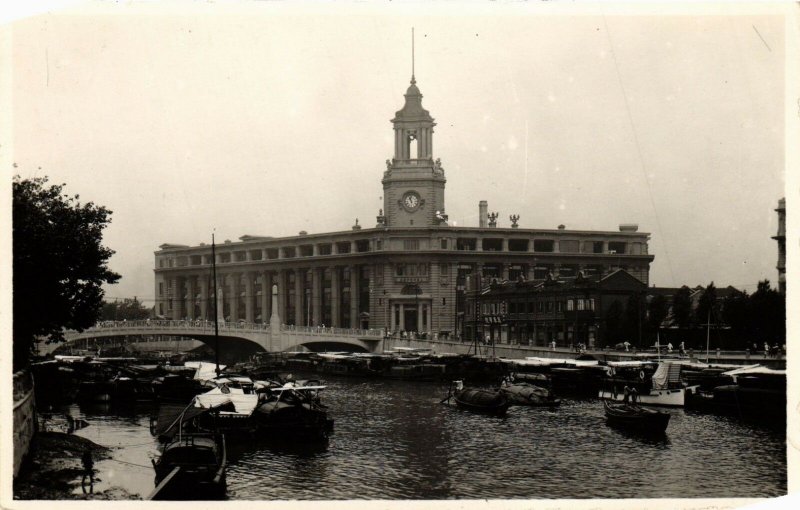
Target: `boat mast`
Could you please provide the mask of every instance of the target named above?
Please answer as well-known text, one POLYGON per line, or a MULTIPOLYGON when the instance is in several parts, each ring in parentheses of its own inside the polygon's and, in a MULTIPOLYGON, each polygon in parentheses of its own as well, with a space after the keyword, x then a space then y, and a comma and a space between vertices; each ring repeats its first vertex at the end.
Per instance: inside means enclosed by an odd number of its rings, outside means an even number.
POLYGON ((219 347, 218 324, 218 303, 216 266, 215 243, 215 238, 212 232, 212 276, 213 282, 214 304, 214 328, 215 350, 215 372, 218 377, 220 373, 219 362, 219 347))
POLYGON ((707 318, 707 341, 706 360, 707 365, 709 361, 709 354, 710 332, 710 315, 711 307, 709 307, 707 318))

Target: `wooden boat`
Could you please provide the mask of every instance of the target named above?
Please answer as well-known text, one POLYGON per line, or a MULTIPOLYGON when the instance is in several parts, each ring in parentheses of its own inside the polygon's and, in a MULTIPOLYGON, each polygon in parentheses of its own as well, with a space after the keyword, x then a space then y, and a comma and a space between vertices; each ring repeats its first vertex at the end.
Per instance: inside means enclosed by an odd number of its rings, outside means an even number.
POLYGON ((155 488, 148 499, 163 500, 193 500, 216 499, 224 497, 226 490, 226 478, 227 456, 225 436, 219 433, 198 432, 194 425, 194 418, 210 411, 206 410, 199 411, 195 408, 189 406, 173 421, 167 423, 159 432, 159 437, 166 440, 162 448, 160 458, 152 461, 155 471, 155 488))
POLYGON ((253 413, 259 432, 263 432, 269 437, 284 437, 318 439, 326 439, 333 427, 333 420, 327 416, 326 407, 320 403, 319 393, 326 386, 288 382, 280 386, 267 388, 268 392, 261 393, 264 397, 253 413))
POLYGON ((553 407, 560 405, 561 401, 555 398, 550 391, 542 387, 522 382, 516 382, 505 379, 500 388, 500 392, 505 395, 511 405, 525 405, 530 406, 553 407))
POLYGON ((609 425, 645 433, 664 433, 669 423, 670 414, 645 408, 632 403, 624 403, 620 404, 612 403, 607 400, 603 400, 606 418, 609 425))
POLYGON ((499 390, 467 389, 463 388, 462 381, 457 381, 457 389, 448 396, 447 400, 452 397, 455 401, 458 408, 473 412, 500 416, 504 416, 510 404, 507 398, 499 390))
POLYGON ((624 401, 624 387, 636 388, 638 395, 637 400, 643 404, 659 406, 684 407, 687 390, 693 391, 696 387, 687 386, 681 379, 682 364, 665 361, 660 363, 632 361, 628 362, 608 362, 609 375, 599 393, 599 398, 606 400, 624 401), (625 372, 632 372, 634 376, 625 376, 625 372), (655 372, 651 371, 655 364, 655 372))

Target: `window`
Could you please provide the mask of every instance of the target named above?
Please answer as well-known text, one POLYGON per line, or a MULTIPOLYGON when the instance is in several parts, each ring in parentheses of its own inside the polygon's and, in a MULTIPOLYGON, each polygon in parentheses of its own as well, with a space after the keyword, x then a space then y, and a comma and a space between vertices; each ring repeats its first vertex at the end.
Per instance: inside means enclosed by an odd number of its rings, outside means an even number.
POLYGON ((594 298, 590 298, 589 301, 589 309, 593 311, 595 310, 595 300, 594 298))
POLYGON ((402 242, 404 243, 403 244, 404 250, 409 251, 418 251, 419 249, 419 240, 415 239, 407 239, 402 242))
POLYGON ((584 304, 585 303, 583 299, 578 299, 577 302, 577 310, 580 311, 584 310, 585 307, 584 304))
POLYGON ((377 239, 376 242, 376 250, 382 250, 382 239, 377 239))
POLYGON ((440 241, 441 244, 440 245, 441 249, 446 250, 448 249, 448 240, 444 238, 443 237, 440 241))
POLYGON ((528 251, 528 239, 509 239, 508 244, 508 250, 516 252, 524 252, 528 251))
POLYGON ((572 299, 568 299, 570 300, 567 300, 567 311, 573 311, 574 307, 574 303, 572 299))
POLYGON ((502 249, 503 240, 496 238, 488 238, 482 240, 482 251, 501 251, 502 249))
POLYGON ((449 274, 449 265, 445 263, 441 263, 443 264, 440 264, 440 272, 441 276, 448 276, 449 274))
POLYGON ((626 254, 626 242, 608 242, 608 251, 611 253, 622 254, 626 254))
POLYGON ((534 242, 534 252, 554 252, 554 240, 536 239, 534 242))
POLYGON ((163 296, 163 282, 159 282, 159 296, 163 296))
POLYGON ((332 245, 330 244, 321 244, 318 246, 319 254, 322 255, 331 255, 332 253, 332 245))
POLYGON ((456 249, 462 251, 475 251, 477 242, 475 238, 458 238, 456 242, 456 249))

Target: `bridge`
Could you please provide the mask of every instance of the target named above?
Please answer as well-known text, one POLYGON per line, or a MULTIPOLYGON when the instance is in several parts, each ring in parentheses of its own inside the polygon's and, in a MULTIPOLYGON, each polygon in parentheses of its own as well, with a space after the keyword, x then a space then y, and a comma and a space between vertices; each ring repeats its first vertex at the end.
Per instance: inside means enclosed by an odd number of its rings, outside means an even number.
MULTIPOLYGON (((245 323, 220 322, 218 327, 221 355, 226 352, 230 354, 247 355, 261 351, 274 352, 296 350, 302 347, 312 351, 341 350, 367 352, 377 352, 382 350, 383 330, 364 330, 344 328, 316 327, 307 327, 279 324, 245 323)), ((134 321, 106 321, 80 332, 71 330, 64 331, 65 343, 39 343, 39 354, 48 354, 63 346, 73 346, 84 341, 128 337, 143 337, 165 336, 186 337, 199 340, 213 348, 215 343, 215 322, 202 320, 148 320, 134 321)))

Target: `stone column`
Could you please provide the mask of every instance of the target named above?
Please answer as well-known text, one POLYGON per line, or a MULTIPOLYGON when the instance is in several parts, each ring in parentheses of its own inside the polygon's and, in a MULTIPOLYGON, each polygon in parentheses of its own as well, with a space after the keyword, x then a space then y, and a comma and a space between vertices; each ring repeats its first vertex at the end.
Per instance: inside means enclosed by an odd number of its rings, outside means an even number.
POLYGON ((183 301, 184 299, 182 285, 182 277, 175 277, 172 282, 173 292, 173 300, 172 320, 179 320, 183 318, 183 301))
POLYGON ((405 306, 402 302, 400 305, 399 303, 399 320, 400 322, 399 326, 400 330, 406 330, 404 318, 404 312, 405 306))
POLYGON ((350 328, 358 328, 360 323, 358 302, 359 300, 359 278, 360 280, 359 266, 351 265, 350 270, 350 328))
POLYGON ((422 312, 424 305, 423 303, 419 302, 417 304, 417 320, 416 331, 419 333, 425 331, 423 321, 423 316, 422 312))
POLYGON ((277 299, 278 313, 283 321, 287 316, 286 300, 287 282, 286 270, 280 269, 277 276, 277 285, 278 289, 277 299))
POLYGON ((304 315, 304 279, 305 281, 304 271, 295 268, 295 324, 298 326, 305 326, 304 315))
POLYGON ((321 323, 321 313, 322 291, 322 280, 320 268, 312 268, 312 296, 311 294, 312 302, 312 320, 311 324, 318 327, 321 323))
MULTIPOLYGON (((248 323, 253 323, 255 314, 254 313, 254 274, 248 271, 245 275, 245 321, 248 323)), ((248 249, 248 255, 250 252, 248 249)))
POLYGON ((530 281, 534 280, 534 277, 535 263, 529 263, 531 264, 527 264, 526 273, 526 279, 530 281))
POLYGON ((200 306, 200 318, 203 320, 207 320, 208 316, 208 310, 209 296, 208 289, 209 285, 208 279, 206 275, 202 275, 198 277, 201 297, 200 306))
POLYGON ((240 284, 241 274, 237 273, 230 274, 231 282, 231 286, 230 307, 229 305, 230 313, 230 322, 234 323, 238 322, 238 304, 240 296, 240 284))
POLYGON ((508 238, 503 237, 502 240, 501 250, 504 252, 505 252, 509 251, 508 244, 508 238))
POLYGON ((262 323, 266 324, 270 320, 272 307, 272 285, 273 285, 271 272, 266 271, 262 271, 261 276, 261 287, 262 291, 261 302, 261 309, 262 323))
POLYGON ((340 327, 340 311, 339 307, 341 298, 339 275, 339 270, 335 265, 329 269, 331 269, 331 303, 332 327, 340 327))
POLYGON ((188 296, 187 303, 187 317, 192 320, 195 318, 194 313, 194 307, 196 299, 195 281, 193 276, 187 277, 187 292, 188 296))
POLYGON ((509 278, 510 264, 507 263, 502 265, 502 278, 507 281, 509 278))

